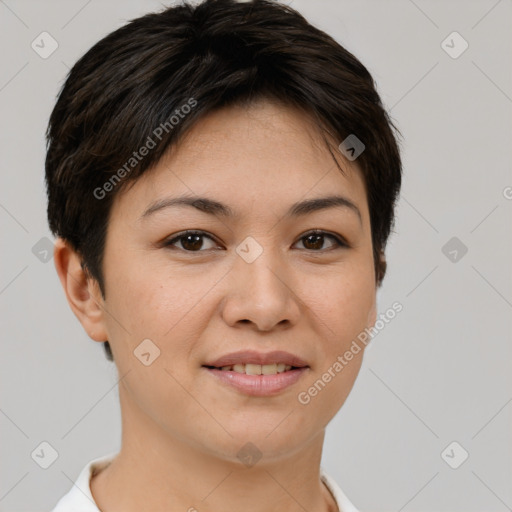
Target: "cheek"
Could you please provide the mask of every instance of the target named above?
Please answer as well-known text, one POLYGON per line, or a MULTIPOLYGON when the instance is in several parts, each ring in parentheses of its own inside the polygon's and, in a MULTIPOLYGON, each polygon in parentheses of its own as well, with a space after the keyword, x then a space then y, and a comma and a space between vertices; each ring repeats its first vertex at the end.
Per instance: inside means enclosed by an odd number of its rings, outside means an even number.
POLYGON ((373 267, 363 266, 354 266, 334 275, 330 275, 321 286, 317 279, 311 278, 309 291, 305 296, 306 302, 324 327, 332 348, 338 348, 350 343, 362 331, 369 326, 375 307, 376 294, 373 267), (313 294, 312 290, 317 290, 313 294))
POLYGON ((369 324, 375 305, 375 286, 373 268, 365 265, 339 274, 330 278, 322 289, 313 294, 309 294, 309 302, 316 324, 322 330, 318 334, 322 342, 322 356, 311 380, 302 391, 298 401, 304 409, 305 420, 313 422, 312 417, 326 425, 343 405, 351 391, 361 368, 365 346, 356 338, 369 324))
POLYGON ((207 292, 211 285, 207 277, 192 279, 184 277, 178 272, 155 268, 150 268, 140 265, 129 272, 112 274, 112 281, 117 280, 118 285, 114 285, 109 300, 111 305, 126 325, 126 329, 131 333, 157 339, 162 339, 173 330, 178 330, 188 322, 187 316, 194 306, 207 292))
MULTIPOLYGON (((141 345, 142 341, 149 338, 157 348, 152 349, 159 355, 150 368, 166 368, 183 382, 187 380, 186 368, 196 345, 193 340, 199 340, 211 319, 211 298, 212 289, 219 280, 218 276, 203 272, 192 275, 172 269, 143 268, 125 275, 121 286, 114 288, 108 306, 112 316, 108 319, 109 333, 112 337, 114 348, 118 348, 119 355, 116 359, 123 373, 132 368, 139 369, 140 362, 133 356, 146 345, 141 345)), ((149 372, 143 376, 150 380, 155 378, 155 372, 149 372)), ((163 391, 168 385, 169 376, 165 374, 163 391)), ((150 347, 154 346, 145 342, 150 347)))

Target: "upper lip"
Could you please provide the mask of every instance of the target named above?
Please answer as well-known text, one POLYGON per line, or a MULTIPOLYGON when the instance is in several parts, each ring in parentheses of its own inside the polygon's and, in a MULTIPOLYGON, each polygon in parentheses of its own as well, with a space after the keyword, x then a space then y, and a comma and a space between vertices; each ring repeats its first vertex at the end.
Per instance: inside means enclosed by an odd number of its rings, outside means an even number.
POLYGON ((295 367, 308 367, 307 363, 299 357, 286 351, 275 351, 264 353, 251 350, 245 350, 227 354, 219 358, 206 363, 202 366, 212 366, 217 367, 230 366, 236 364, 257 364, 262 365, 278 363, 283 363, 295 367))

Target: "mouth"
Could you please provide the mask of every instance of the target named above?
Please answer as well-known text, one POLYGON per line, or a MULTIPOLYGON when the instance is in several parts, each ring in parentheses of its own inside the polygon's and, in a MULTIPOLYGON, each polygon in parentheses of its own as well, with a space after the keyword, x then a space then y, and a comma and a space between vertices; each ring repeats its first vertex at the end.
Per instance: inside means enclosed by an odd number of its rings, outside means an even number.
POLYGON ((240 374, 253 375, 275 375, 298 369, 303 367, 294 366, 283 363, 278 363, 259 365, 261 364, 239 363, 240 364, 228 365, 220 367, 209 365, 204 365, 205 368, 227 372, 235 372, 240 374))
POLYGON ((269 397, 277 395, 296 384, 309 370, 309 366, 297 367, 280 363, 262 365, 254 364, 240 364, 228 365, 222 367, 218 367, 210 365, 203 365, 203 367, 215 380, 214 382, 244 395, 258 397, 269 397))

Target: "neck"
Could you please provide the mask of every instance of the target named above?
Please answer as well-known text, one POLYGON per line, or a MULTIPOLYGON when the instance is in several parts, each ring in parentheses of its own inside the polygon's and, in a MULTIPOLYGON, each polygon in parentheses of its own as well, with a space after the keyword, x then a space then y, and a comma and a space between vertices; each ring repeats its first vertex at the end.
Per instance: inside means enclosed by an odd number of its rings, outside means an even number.
POLYGON ((320 465, 324 434, 324 430, 306 445, 292 453, 273 458, 263 457, 252 466, 248 467, 238 460, 223 458, 174 435, 164 430, 147 416, 125 402, 120 391, 123 423, 121 451, 110 465, 91 479, 91 491, 100 510, 111 512, 134 512, 142 510, 164 511, 173 510, 211 512, 228 509, 249 512, 266 512, 273 510, 292 512, 339 512, 334 499, 320 479, 320 465))

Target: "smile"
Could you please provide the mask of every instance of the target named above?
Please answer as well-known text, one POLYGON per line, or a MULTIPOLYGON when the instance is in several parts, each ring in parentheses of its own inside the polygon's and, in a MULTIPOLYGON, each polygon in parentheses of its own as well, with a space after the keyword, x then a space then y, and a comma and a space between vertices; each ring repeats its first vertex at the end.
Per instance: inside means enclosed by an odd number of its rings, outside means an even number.
POLYGON ((307 367, 294 367, 280 363, 266 365, 248 364, 237 364, 220 368, 209 366, 203 366, 208 373, 220 384, 236 390, 243 394, 251 396, 272 396, 278 394, 296 383, 310 369, 307 367))
POLYGON ((265 365, 255 364, 248 364, 237 364, 220 367, 209 366, 208 368, 216 369, 220 369, 222 371, 233 371, 237 373, 245 374, 250 375, 273 375, 287 371, 291 370, 293 367, 284 363, 264 364, 265 365))

